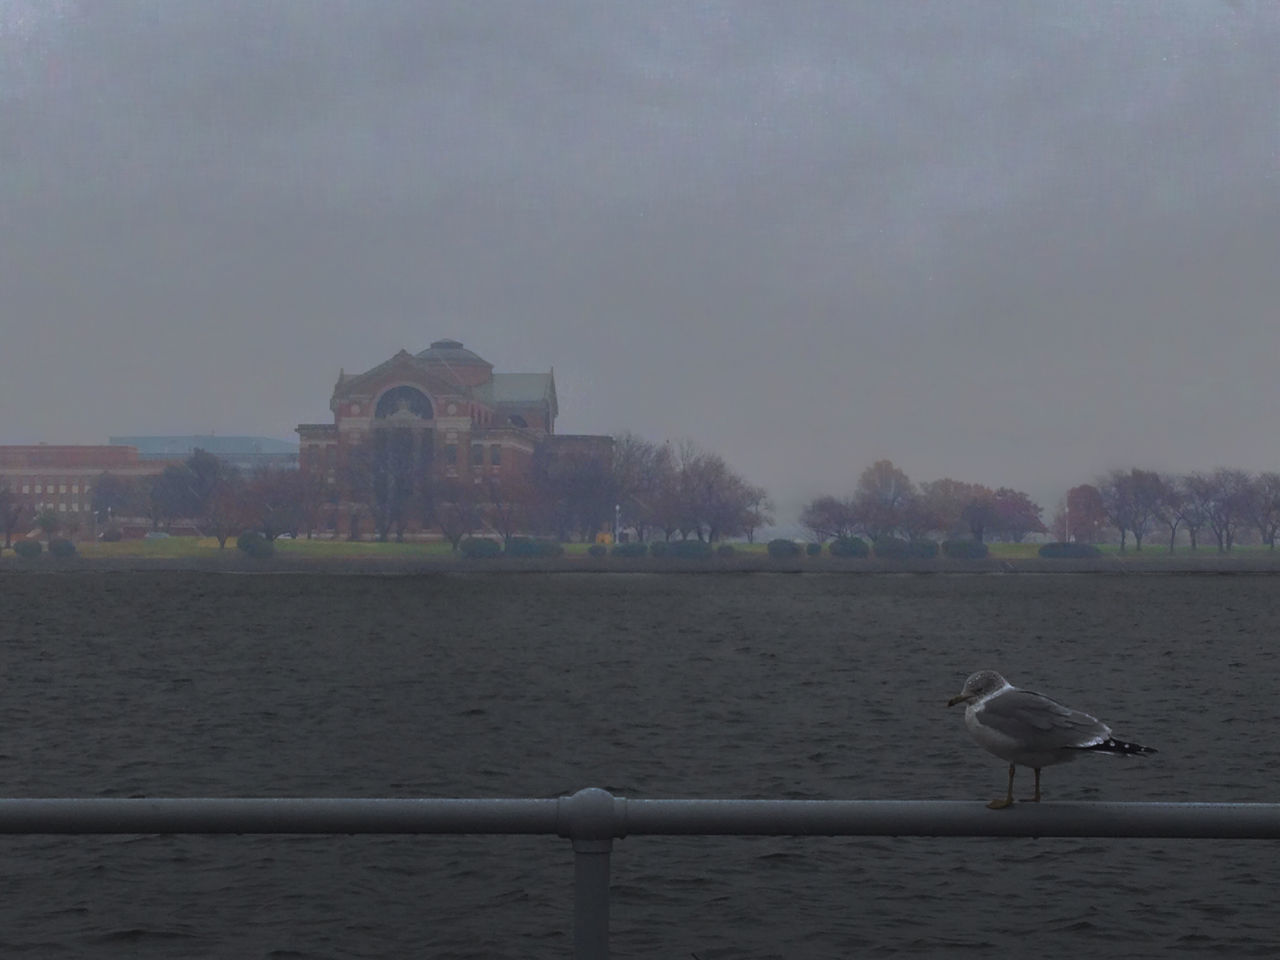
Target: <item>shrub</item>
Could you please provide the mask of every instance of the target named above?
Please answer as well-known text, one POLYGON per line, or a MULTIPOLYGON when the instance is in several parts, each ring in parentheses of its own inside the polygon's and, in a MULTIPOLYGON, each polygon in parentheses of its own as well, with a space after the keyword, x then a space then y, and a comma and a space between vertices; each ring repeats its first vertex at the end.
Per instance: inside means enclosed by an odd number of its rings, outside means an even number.
POLYGON ((821 555, 822 547, 821 543, 811 542, 805 545, 805 551, 806 555, 811 557, 821 555))
POLYGON ((562 545, 556 541, 548 539, 522 538, 513 538, 505 551, 508 556, 520 558, 551 558, 563 556, 564 551, 562 545))
POLYGON ((43 550, 43 546, 38 540, 20 540, 13 543, 13 548, 16 554, 21 558, 31 560, 39 557, 43 550))
POLYGON ((468 537, 460 542, 458 550, 465 558, 472 559, 493 558, 501 555, 503 546, 495 540, 477 537, 468 537))
POLYGON ((668 555, 674 558, 683 559, 700 559, 709 558, 713 552, 711 545, 706 542, 698 540, 681 540, 671 542, 668 546, 668 555))
POLYGON ((258 531, 246 531, 237 538, 237 548, 250 557, 257 559, 266 559, 274 556, 274 543, 258 531))
POLYGON ((649 552, 652 557, 658 558, 667 556, 670 546, 669 542, 665 541, 654 541, 650 546, 649 552))
POLYGON ((1100 557, 1102 553, 1095 545, 1086 543, 1072 542, 1053 542, 1042 545, 1038 552, 1040 557, 1052 559, 1088 559, 1100 557))
POLYGON ((859 537, 840 537, 833 541, 828 548, 830 555, 838 557, 847 557, 864 558, 870 556, 870 549, 867 543, 859 537))
POLYGON ((123 538, 123 531, 118 527, 109 527, 100 534, 99 539, 104 542, 120 542, 123 538))
POLYGON ((800 552, 798 545, 792 540, 782 538, 778 538, 770 541, 767 545, 767 551, 770 557, 774 559, 790 559, 798 556, 800 552))
POLYGON ((986 544, 975 540, 962 539, 944 541, 942 545, 942 551, 949 559, 983 559, 988 556, 989 550, 986 544))
POLYGON ((589 546, 587 552, 591 557, 602 558, 608 556, 608 549, 605 545, 598 543, 594 543, 589 546))
POLYGON ((736 550, 731 544, 721 544, 716 550, 716 554, 721 558, 731 558, 736 554, 736 550))
POLYGON ((874 540, 872 547, 876 559, 895 560, 903 560, 909 557, 909 542, 899 538, 885 537, 874 540))
POLYGON ((937 557, 939 552, 939 547, 936 542, 929 540, 913 540, 907 542, 906 549, 906 556, 911 559, 932 559, 937 557))
POLYGON ((77 551, 75 545, 71 540, 64 538, 60 538, 51 540, 48 547, 50 555, 59 559, 66 559, 75 556, 77 551))
POLYGON ((612 551, 612 555, 617 557, 630 558, 645 557, 649 551, 649 544, 642 542, 628 542, 619 544, 613 547, 612 551))

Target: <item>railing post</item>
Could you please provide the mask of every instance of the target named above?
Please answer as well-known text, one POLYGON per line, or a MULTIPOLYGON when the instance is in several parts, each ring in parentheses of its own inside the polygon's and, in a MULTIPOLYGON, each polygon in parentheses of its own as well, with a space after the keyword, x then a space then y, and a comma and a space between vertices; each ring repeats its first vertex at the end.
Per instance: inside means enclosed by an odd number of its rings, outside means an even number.
POLYGON ((610 868, 611 840, 575 840, 573 841, 574 857, 574 960, 609 960, 610 868))
POLYGON ((624 827, 617 815, 614 796, 605 789, 587 788, 560 799, 557 811, 557 833, 572 840, 574 853, 574 960, 609 960, 610 858, 613 837, 624 835, 624 827))

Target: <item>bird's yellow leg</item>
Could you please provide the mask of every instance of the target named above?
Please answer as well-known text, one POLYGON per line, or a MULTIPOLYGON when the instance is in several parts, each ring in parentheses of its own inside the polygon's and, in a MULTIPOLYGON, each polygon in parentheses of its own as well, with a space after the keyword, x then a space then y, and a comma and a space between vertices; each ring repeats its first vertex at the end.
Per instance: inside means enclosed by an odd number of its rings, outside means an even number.
POLYGON ((1013 784, 1016 767, 1016 765, 1011 763, 1009 767, 1009 776, 1007 794, 1005 798, 992 800, 987 806, 991 809, 1003 809, 1010 806, 1014 803, 1013 792, 1013 784))
POLYGON ((1031 802, 1040 802, 1041 798, 1040 778, 1041 774, 1041 768, 1034 768, 1034 795, 1031 802))

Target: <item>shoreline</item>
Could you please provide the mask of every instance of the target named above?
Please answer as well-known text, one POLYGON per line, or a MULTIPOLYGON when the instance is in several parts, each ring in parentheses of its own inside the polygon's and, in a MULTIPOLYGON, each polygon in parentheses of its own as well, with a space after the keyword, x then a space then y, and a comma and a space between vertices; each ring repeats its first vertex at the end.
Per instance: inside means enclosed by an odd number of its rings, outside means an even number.
POLYGON ((938 559, 905 561, 808 557, 777 561, 766 556, 680 560, 649 558, 462 559, 346 558, 295 558, 279 556, 259 561, 229 550, 226 557, 207 558, 81 557, 59 560, 45 556, 29 561, 8 557, 0 566, 0 577, 85 572, 157 572, 403 576, 438 574, 530 574, 534 573, 739 575, 744 574, 899 575, 903 574, 936 575, 1081 574, 1125 576, 1132 575, 1280 575, 1280 553, 1274 558, 1243 558, 1223 557, 1155 559, 1137 558, 1052 559, 1034 558, 967 560, 938 559))

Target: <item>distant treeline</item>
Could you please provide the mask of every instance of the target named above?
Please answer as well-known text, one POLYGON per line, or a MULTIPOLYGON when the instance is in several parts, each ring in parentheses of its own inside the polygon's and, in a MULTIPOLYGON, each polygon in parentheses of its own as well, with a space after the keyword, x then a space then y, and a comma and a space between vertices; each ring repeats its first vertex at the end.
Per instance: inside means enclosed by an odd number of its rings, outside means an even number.
POLYGON ((881 460, 862 472, 852 496, 819 496, 804 507, 801 522, 817 541, 863 535, 873 540, 889 537, 916 539, 969 537, 979 542, 990 539, 1020 542, 1031 534, 1051 534, 1057 541, 1087 543, 1118 542, 1123 551, 1131 544, 1140 551, 1149 536, 1159 533, 1172 551, 1181 537, 1194 550, 1210 537, 1219 552, 1229 552, 1235 544, 1251 539, 1273 549, 1280 526, 1280 472, 1251 474, 1243 470, 1222 468, 1208 473, 1164 474, 1135 468, 1111 471, 1091 484, 1075 485, 1058 505, 1048 527, 1042 521, 1043 509, 1025 493, 1006 487, 993 488, 946 478, 917 485, 889 460, 881 460))

